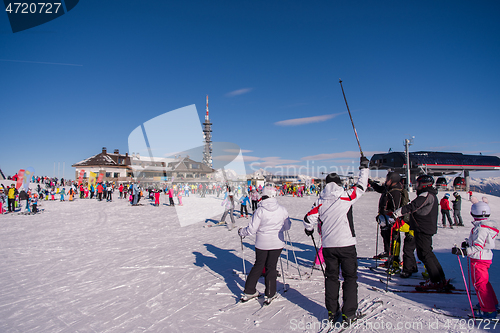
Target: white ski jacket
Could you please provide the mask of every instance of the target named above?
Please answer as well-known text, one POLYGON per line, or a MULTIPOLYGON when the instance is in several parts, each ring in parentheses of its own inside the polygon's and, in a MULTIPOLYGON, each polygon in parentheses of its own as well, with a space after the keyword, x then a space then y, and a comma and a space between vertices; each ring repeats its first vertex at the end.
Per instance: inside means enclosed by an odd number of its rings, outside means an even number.
POLYGON ((492 260, 493 256, 493 252, 492 251, 495 247, 495 238, 498 236, 499 232, 495 222, 491 220, 481 220, 472 222, 474 226, 472 230, 468 239, 466 239, 469 246, 467 249, 467 256, 473 259, 486 260, 492 260))
POLYGON ((291 225, 288 212, 283 206, 279 205, 276 198, 269 198, 260 202, 257 209, 253 215, 252 219, 247 227, 241 229, 240 234, 243 236, 256 235, 255 247, 261 250, 267 250, 282 249, 285 244, 284 236, 283 232, 290 229, 291 225))
POLYGON ((304 218, 304 225, 307 230, 313 230, 316 223, 321 223, 321 230, 322 244, 324 248, 343 247, 356 245, 356 239, 348 221, 347 214, 352 205, 363 195, 366 190, 369 170, 365 168, 360 170, 358 183, 351 189, 345 190, 333 182, 327 184, 314 204, 312 209, 308 212, 304 218))

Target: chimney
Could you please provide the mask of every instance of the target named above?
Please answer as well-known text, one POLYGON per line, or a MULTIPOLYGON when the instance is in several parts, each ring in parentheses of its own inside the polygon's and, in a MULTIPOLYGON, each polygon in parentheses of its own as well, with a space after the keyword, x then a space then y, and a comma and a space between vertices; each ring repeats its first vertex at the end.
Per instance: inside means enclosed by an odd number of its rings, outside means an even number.
POLYGON ((115 149, 114 152, 114 154, 119 154, 119 149, 115 149))
POLYGON ((107 154, 107 150, 106 147, 103 147, 102 150, 102 154, 107 154))

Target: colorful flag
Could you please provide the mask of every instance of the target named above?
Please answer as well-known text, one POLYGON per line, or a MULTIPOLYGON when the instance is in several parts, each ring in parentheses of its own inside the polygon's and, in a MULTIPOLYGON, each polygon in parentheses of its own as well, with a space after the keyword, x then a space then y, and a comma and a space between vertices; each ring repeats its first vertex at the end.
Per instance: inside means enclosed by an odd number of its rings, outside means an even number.
POLYGON ((85 170, 81 170, 79 174, 78 182, 78 186, 80 186, 83 180, 83 177, 85 173, 85 170))
POLYGON ((90 172, 89 180, 88 185, 88 187, 89 191, 92 185, 95 187, 96 181, 96 173, 92 172, 90 172))
POLYGON ((19 189, 22 185, 24 181, 24 175, 25 171, 24 169, 20 169, 17 175, 18 175, 16 186, 16 189, 19 189))
POLYGON ((26 169, 23 176, 23 185, 25 189, 26 192, 28 192, 30 183, 35 171, 33 167, 30 167, 26 169))

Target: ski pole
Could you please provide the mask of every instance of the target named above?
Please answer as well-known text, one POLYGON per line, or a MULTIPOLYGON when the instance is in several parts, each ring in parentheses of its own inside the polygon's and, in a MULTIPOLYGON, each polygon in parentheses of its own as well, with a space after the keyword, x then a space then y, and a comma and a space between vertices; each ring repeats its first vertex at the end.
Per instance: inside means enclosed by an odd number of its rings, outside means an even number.
MULTIPOLYGON (((311 239, 312 237, 313 244, 315 248, 317 256, 319 259, 319 254, 318 249, 315 242, 313 234, 311 234, 311 239)), ((324 276, 326 279, 326 275, 325 272, 323 268, 323 266, 320 262, 320 266, 324 276)))
POLYGON ((342 84, 342 80, 340 79, 339 78, 339 83, 340 83, 343 95, 345 102, 350 118, 355 135, 358 145, 361 155, 361 157, 364 157, 364 155, 361 148, 360 143, 356 129, 353 122, 352 116, 349 109, 342 84))
POLYGON ((464 284, 466 288, 466 290, 468 297, 469 302, 472 313, 473 318, 475 321, 475 317, 473 308, 470 295, 468 286, 467 285, 465 277, 461 263, 460 258, 457 254, 457 259, 458 259, 461 270, 462 276, 463 276, 464 284))
POLYGON ((287 292, 287 287, 285 281, 285 277, 283 267, 281 255, 280 253, 280 264, 282 273, 283 281, 284 288, 284 292, 287 292))
POLYGON ((242 250, 242 256, 243 266, 243 270, 245 277, 245 283, 247 278, 246 271, 245 263, 244 254, 243 237, 240 235, 241 246, 242 250))
POLYGON ((295 261, 299 275, 300 280, 302 280, 301 274, 297 260, 296 254, 293 248, 293 244, 292 243, 291 238, 288 231, 286 231, 286 233, 288 237, 290 244, 291 249, 292 247, 292 251, 295 261))
POLYGON ((378 251, 379 235, 379 226, 380 228, 378 221, 376 221, 377 223, 376 240, 376 251, 375 255, 376 263, 376 267, 378 267, 378 251))

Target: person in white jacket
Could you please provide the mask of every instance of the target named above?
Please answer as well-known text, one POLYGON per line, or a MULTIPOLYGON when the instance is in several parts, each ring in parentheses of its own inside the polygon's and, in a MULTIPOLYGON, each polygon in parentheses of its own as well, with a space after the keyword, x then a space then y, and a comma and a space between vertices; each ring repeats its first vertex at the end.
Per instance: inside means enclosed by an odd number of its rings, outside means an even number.
POLYGON ((483 197, 481 202, 474 196, 470 198, 473 204, 471 208, 471 214, 474 218, 473 227, 468 238, 462 243, 462 249, 456 247, 452 249, 452 253, 458 255, 463 254, 468 256, 471 260, 472 280, 479 301, 478 308, 474 313, 475 318, 492 319, 496 318, 497 314, 497 308, 499 303, 493 288, 489 280, 488 270, 492 263, 493 255, 492 249, 495 249, 495 240, 499 233, 499 229, 494 221, 487 219, 490 215, 490 209, 487 198, 483 197))
POLYGON ((265 267, 265 303, 269 304, 276 295, 277 263, 283 248, 285 246, 284 231, 290 229, 291 223, 287 210, 277 202, 275 188, 266 186, 262 192, 262 199, 259 205, 247 227, 238 229, 239 237, 244 237, 252 235, 256 235, 255 247, 256 255, 256 261, 248 276, 245 286, 244 292, 241 298, 242 303, 252 298, 258 297, 259 293, 256 289, 257 282, 265 267))
POLYGON ((356 315, 358 302, 357 287, 357 263, 356 240, 352 216, 351 206, 364 194, 367 187, 369 168, 368 170, 369 160, 363 156, 360 160, 360 170, 358 182, 352 189, 344 190, 340 176, 335 173, 329 174, 326 178, 326 185, 311 209, 304 218, 305 231, 308 236, 312 235, 316 224, 321 223, 321 235, 323 250, 323 256, 326 264, 325 279, 325 302, 329 316, 328 321, 334 323, 342 321, 349 323, 357 319, 356 315), (344 280, 343 285, 343 305, 341 310, 339 304, 339 290, 340 286, 339 275, 340 269, 344 280))

